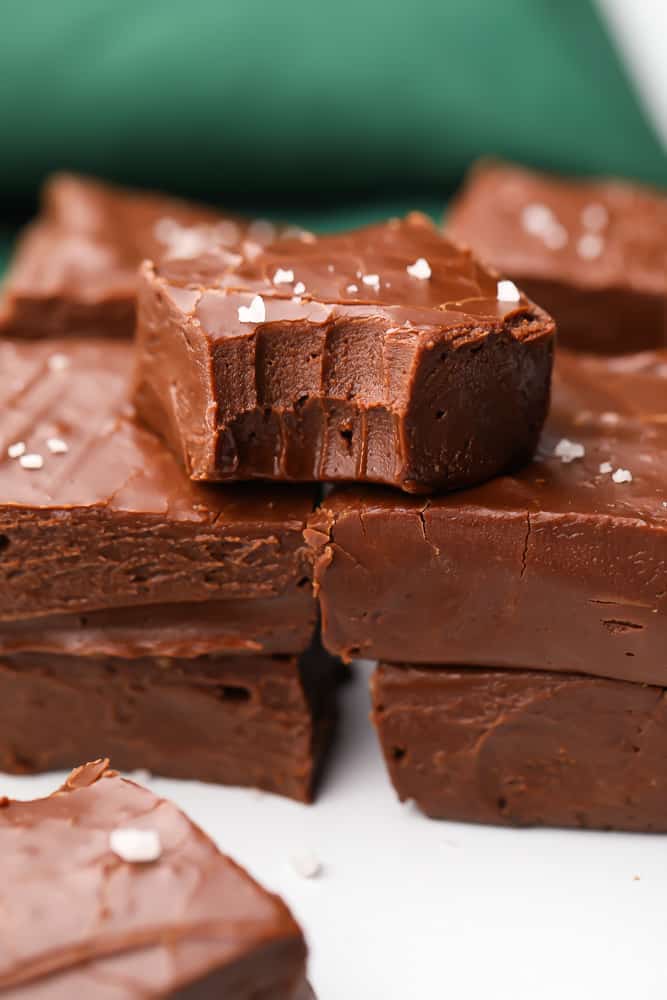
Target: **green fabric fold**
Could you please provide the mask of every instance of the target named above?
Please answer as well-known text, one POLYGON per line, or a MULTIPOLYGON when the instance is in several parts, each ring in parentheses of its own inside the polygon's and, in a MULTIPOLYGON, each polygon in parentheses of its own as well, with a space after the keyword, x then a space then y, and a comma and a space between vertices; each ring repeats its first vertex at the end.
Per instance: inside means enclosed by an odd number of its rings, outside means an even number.
POLYGON ((638 104, 614 50, 592 6, 585 0, 366 0, 338 0, 330 5, 312 0, 191 0, 187 3, 123 0, 63 0, 46 4, 5 0, 0 35, 2 156, 0 162, 0 196, 11 200, 30 195, 47 170, 67 166, 131 183, 148 184, 224 202, 266 196, 335 198, 349 192, 381 194, 399 190, 444 190, 452 186, 473 157, 488 152, 566 171, 619 173, 658 183, 667 181, 667 159, 638 104))

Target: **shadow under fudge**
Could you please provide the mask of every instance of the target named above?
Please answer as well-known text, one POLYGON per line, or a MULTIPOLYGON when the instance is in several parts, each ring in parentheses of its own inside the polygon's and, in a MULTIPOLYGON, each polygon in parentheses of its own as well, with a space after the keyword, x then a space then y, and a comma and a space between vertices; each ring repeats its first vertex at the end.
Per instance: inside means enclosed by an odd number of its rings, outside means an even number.
POLYGON ((570 348, 609 354, 626 353, 667 346, 667 192, 616 179, 571 179, 552 176, 510 164, 482 160, 474 166, 446 217, 446 234, 472 249, 485 261, 513 279, 532 298, 552 314, 558 325, 560 343, 570 348))
POLYGON ((356 656, 397 662, 480 666, 576 672, 667 687, 667 352, 649 352, 612 360, 560 352, 555 365, 552 408, 535 461, 520 471, 464 493, 418 501, 376 488, 338 488, 328 495, 311 518, 307 533, 313 551, 315 588, 319 596, 325 646, 347 659, 356 656))
POLYGON ((210 207, 156 193, 122 188, 92 178, 64 173, 51 176, 43 187, 40 214, 20 237, 0 298, 0 333, 5 336, 36 338, 75 335, 131 337, 134 333, 136 311, 137 269, 142 260, 194 256, 214 247, 220 261, 232 262, 235 252, 246 243, 257 248, 276 234, 276 228, 263 220, 250 220, 219 212, 210 207))
POLYGON ((471 256, 447 243, 424 216, 416 215, 336 236, 283 238, 260 252, 242 255, 236 264, 223 270, 215 257, 143 265, 140 278, 135 401, 140 418, 167 440, 194 480, 272 479, 299 480, 363 480, 391 484, 411 493, 462 487, 485 479, 532 456, 547 409, 554 333, 553 321, 510 285, 509 292, 471 256))
POLYGON ((227 856, 172 803, 109 770, 108 760, 98 760, 77 768, 58 791, 47 798, 27 802, 0 798, 0 851, 4 862, 0 897, 3 931, 0 952, 0 992, 19 999, 75 996, 135 1000, 160 997, 187 1000, 252 997, 261 1000, 304 1000, 311 995, 306 980, 306 945, 301 931, 282 899, 267 892, 227 856), (134 829, 149 835, 157 845, 157 856, 138 864, 115 852, 113 836, 134 829))

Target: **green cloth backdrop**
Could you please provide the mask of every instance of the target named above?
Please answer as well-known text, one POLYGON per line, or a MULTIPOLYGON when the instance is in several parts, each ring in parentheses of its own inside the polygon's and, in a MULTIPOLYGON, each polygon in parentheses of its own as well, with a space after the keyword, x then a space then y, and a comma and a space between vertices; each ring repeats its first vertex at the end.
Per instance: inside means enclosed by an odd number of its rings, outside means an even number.
POLYGON ((398 194, 408 202, 426 191, 439 193, 451 188, 473 156, 489 152, 563 170, 615 172, 667 184, 667 158, 645 120, 602 25, 587 0, 293 0, 84 0, 3 0, 0 28, 0 199, 15 205, 31 196, 45 173, 56 167, 71 167, 134 183, 150 184, 222 202, 271 197, 292 204, 314 194, 334 204, 347 196, 398 194))

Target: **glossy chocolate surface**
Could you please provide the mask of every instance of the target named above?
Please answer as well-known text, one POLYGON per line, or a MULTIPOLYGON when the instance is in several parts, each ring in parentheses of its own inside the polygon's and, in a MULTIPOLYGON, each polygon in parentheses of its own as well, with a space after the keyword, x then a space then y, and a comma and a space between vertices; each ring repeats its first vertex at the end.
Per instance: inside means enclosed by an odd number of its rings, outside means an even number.
POLYGON ((559 352, 555 369, 552 410, 535 461, 523 470, 462 493, 420 502, 375 489, 338 489, 328 496, 312 519, 309 535, 315 559, 315 582, 321 604, 325 644, 339 654, 400 661, 577 672, 667 686, 667 400, 667 352, 651 352, 613 360, 559 352))
POLYGON ((305 802, 311 801, 319 771, 333 731, 338 674, 335 662, 317 647, 297 656, 236 655, 206 656, 191 659, 149 656, 128 660, 97 654, 89 656, 28 653, 0 656, 0 771, 30 773, 70 767, 73 760, 103 752, 111 754, 123 771, 144 768, 165 776, 260 788, 305 802))
POLYGON ((204 600, 271 598, 291 592, 308 576, 302 560, 302 527, 316 497, 312 489, 212 488, 191 483, 166 448, 153 434, 134 423, 126 398, 133 352, 130 344, 98 338, 29 343, 6 341, 0 342, 0 403, 4 410, 0 438, 0 617, 6 620, 29 619, 42 615, 204 600))
POLYGON ((138 364, 135 400, 140 416, 172 444, 193 479, 367 480, 387 483, 411 492, 453 488, 479 481, 532 454, 547 404, 553 333, 553 321, 514 290, 508 299, 499 298, 498 278, 445 240, 424 216, 415 216, 333 236, 286 236, 259 253, 243 254, 235 265, 221 269, 216 260, 173 261, 143 268, 139 293, 138 364))
POLYGON ((382 664, 372 678, 374 719, 391 779, 401 800, 412 799, 428 816, 449 820, 516 825, 540 825, 667 832, 667 780, 664 763, 667 746, 667 701, 664 688, 569 674, 382 664))
POLYGON ((0 305, 0 331, 4 335, 27 337, 86 335, 130 336, 134 333, 137 269, 143 259, 189 258, 214 247, 219 262, 233 262, 235 252, 247 241, 248 248, 258 248, 275 234, 273 226, 260 220, 255 222, 221 214, 211 208, 159 194, 125 189, 86 177, 69 174, 55 174, 47 182, 42 193, 42 209, 39 218, 25 230, 12 261, 0 305))
POLYGON ((215 844, 174 805, 112 771, 104 759, 76 769, 62 788, 48 798, 25 802, 0 799, 0 852, 4 861, 0 893, 0 995, 29 1000, 65 1000, 76 995, 104 1000, 143 1000, 172 997, 202 1000, 223 997, 233 1000, 295 1000, 305 980, 305 945, 300 930, 283 902, 260 887, 245 871, 219 852, 215 844), (135 864, 122 860, 110 847, 111 832, 126 827, 155 832, 162 850, 157 860, 135 864))
POLYGON ((556 318, 561 343, 571 348, 606 353, 625 353, 667 345, 667 193, 618 180, 563 179, 508 164, 483 161, 472 169, 466 184, 447 217, 446 230, 452 238, 472 248, 483 259, 516 281, 530 296, 556 318))

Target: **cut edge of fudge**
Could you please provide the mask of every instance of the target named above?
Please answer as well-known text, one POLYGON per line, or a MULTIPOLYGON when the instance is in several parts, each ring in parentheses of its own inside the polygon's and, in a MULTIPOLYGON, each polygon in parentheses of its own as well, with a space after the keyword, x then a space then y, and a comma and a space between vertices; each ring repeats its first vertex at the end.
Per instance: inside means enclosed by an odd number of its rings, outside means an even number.
POLYGON ((648 832, 667 831, 666 785, 664 759, 667 748, 667 702, 665 688, 573 674, 430 665, 390 664, 382 662, 371 679, 373 719, 391 780, 400 800, 412 799, 427 816, 447 820, 521 826, 539 825, 648 832))
POLYGON ((109 755, 123 771, 145 768, 163 776, 259 788, 307 803, 312 801, 322 773, 337 721, 337 691, 341 678, 339 665, 315 642, 301 655, 195 657, 190 659, 156 656, 130 660, 106 656, 71 656, 26 652, 0 655, 0 770, 23 775, 73 766, 71 761, 102 752, 109 755))

